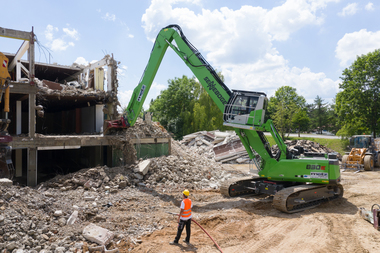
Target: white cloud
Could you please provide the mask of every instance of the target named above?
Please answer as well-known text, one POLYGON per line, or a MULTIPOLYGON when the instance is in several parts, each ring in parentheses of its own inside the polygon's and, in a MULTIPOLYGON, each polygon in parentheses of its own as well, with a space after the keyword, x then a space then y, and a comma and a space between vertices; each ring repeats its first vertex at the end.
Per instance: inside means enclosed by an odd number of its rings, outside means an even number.
POLYGON ((358 7, 357 3, 352 3, 350 4, 349 4, 345 7, 343 8, 341 12, 338 13, 339 16, 345 16, 357 14, 355 13, 358 11, 358 7))
POLYGON ((331 101, 337 92, 339 82, 326 77, 325 73, 314 73, 308 68, 296 68, 298 67, 289 68, 287 62, 283 57, 283 56, 267 54, 264 58, 254 64, 248 64, 236 65, 226 68, 222 68, 221 70, 226 80, 226 82, 230 88, 265 92, 269 96, 273 96, 278 88, 282 86, 290 86, 296 89, 298 94, 304 96, 307 100, 308 104, 312 102, 316 95, 323 97, 327 101, 331 101))
POLYGON ((291 34, 304 27, 321 25, 324 21, 324 17, 321 13, 329 2, 336 2, 340 0, 318 0, 314 1, 300 0, 288 0, 281 5, 271 9, 265 9, 261 7, 243 6, 239 9, 235 10, 224 7, 217 10, 202 9, 198 14, 187 8, 174 7, 182 0, 152 0, 151 4, 142 17, 143 26, 148 39, 154 41, 159 31, 168 24, 180 24, 186 36, 202 53, 209 62, 225 76, 226 82, 230 89, 243 89, 267 92, 269 96, 274 94, 275 90, 284 85, 289 85, 297 89, 300 95, 304 95, 306 99, 314 99, 317 94, 326 99, 334 97, 338 87, 338 83, 328 78, 322 73, 313 73, 309 68, 291 68, 286 60, 273 46, 273 41, 283 41, 288 39, 291 34))
POLYGON ((134 38, 134 35, 133 34, 129 34, 128 37, 130 38, 134 38))
POLYGON ((115 21, 116 19, 116 15, 115 14, 111 14, 107 12, 102 18, 102 19, 110 21, 115 21))
POLYGON ((77 30, 75 29, 70 30, 69 28, 63 28, 64 35, 60 35, 58 39, 55 35, 59 33, 59 29, 49 24, 44 31, 45 37, 47 40, 47 46, 53 51, 63 51, 67 49, 69 47, 73 47, 75 46, 74 42, 64 40, 65 37, 70 37, 76 40, 80 39, 79 38, 79 34, 77 30))
POLYGON ((54 32, 58 32, 58 28, 53 26, 49 24, 48 26, 47 24, 47 26, 44 33, 45 33, 45 37, 48 41, 52 41, 54 36, 54 32))
POLYGON ((78 64, 81 65, 85 65, 85 66, 89 64, 89 62, 84 59, 86 58, 82 57, 79 57, 73 62, 78 64))
POLYGON ((365 6, 365 10, 369 11, 373 11, 374 9, 373 4, 374 3, 370 2, 365 6))
POLYGON ((66 50, 69 46, 74 46, 74 44, 75 43, 71 42, 68 43, 61 39, 54 39, 50 44, 50 49, 53 51, 62 51, 66 50))
POLYGON ((70 30, 69 28, 63 28, 63 32, 70 37, 76 40, 80 39, 79 38, 79 34, 77 30, 75 29, 70 30))
POLYGON ((343 67, 348 67, 346 66, 355 60, 357 55, 366 54, 370 52, 380 48, 380 31, 374 32, 368 31, 365 29, 356 32, 350 33, 346 33, 343 38, 338 41, 337 46, 335 52, 336 52, 336 56, 340 61, 340 65, 343 67))

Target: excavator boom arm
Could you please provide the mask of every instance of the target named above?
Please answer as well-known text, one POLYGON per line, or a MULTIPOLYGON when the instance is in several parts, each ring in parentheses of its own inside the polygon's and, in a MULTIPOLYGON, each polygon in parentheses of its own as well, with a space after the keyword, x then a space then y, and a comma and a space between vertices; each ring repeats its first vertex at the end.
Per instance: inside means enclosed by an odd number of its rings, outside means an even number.
MULTIPOLYGON (((226 105, 232 100, 236 99, 233 94, 220 78, 212 67, 204 58, 201 54, 187 39, 178 25, 169 25, 161 30, 157 36, 150 55, 149 60, 139 83, 135 88, 128 106, 125 112, 125 121, 128 126, 133 126, 136 121, 147 96, 159 67, 168 47, 172 48, 174 52, 178 55, 194 74, 220 110, 225 113, 226 105)), ((264 125, 262 121, 253 124, 252 129, 241 129, 233 127, 240 138, 251 159, 255 159, 254 150, 265 160, 273 159, 270 149, 269 143, 266 139, 262 131, 267 131, 271 133, 281 151, 281 159, 286 158, 286 146, 274 126, 270 119, 264 125)), ((267 95, 263 93, 250 92, 259 96, 267 95)), ((228 107, 232 110, 234 106, 228 107)))
POLYGON ((169 25, 161 30, 158 35, 152 49, 149 60, 141 79, 134 91, 126 111, 126 118, 129 125, 134 125, 140 112, 144 102, 153 82, 155 76, 168 47, 171 47, 190 69, 198 79, 201 84, 207 91, 220 110, 223 112, 225 104, 227 103, 232 93, 219 77, 212 67, 203 57, 200 53, 187 39, 182 32, 181 28, 177 25, 169 25))

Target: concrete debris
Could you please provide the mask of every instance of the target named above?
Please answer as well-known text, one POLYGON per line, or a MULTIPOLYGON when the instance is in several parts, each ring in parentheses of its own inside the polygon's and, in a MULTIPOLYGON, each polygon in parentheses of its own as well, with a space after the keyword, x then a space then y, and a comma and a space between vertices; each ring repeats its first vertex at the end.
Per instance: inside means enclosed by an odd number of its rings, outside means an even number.
POLYGON ((75 222, 78 216, 78 212, 76 209, 71 215, 67 221, 67 225, 73 225, 75 222))
POLYGON ((136 172, 138 172, 142 174, 142 175, 146 175, 149 169, 149 167, 151 162, 148 158, 148 160, 145 160, 139 163, 136 169, 136 172))
POLYGON ((0 186, 11 186, 13 184, 12 180, 5 178, 0 178, 0 186))
POLYGON ((120 164, 134 164, 137 160, 137 153, 130 139, 135 139, 138 147, 139 143, 139 140, 143 138, 169 138, 170 134, 157 122, 152 122, 148 124, 140 118, 138 118, 134 126, 130 127, 123 131, 118 132, 114 135, 107 136, 112 145, 118 149, 122 150, 123 154, 123 158, 120 164))
MULTIPOLYGON (((285 143, 290 151, 291 150, 293 149, 297 146, 299 146, 303 147, 305 152, 325 153, 335 153, 335 151, 320 144, 309 140, 286 140, 285 143)), ((271 148, 272 154, 276 155, 278 151, 279 150, 277 145, 273 145, 271 148)), ((341 160, 341 156, 338 152, 337 154, 337 158, 341 160)))
POLYGON ((108 230, 91 223, 83 229, 83 236, 88 240, 99 244, 100 245, 108 245, 110 242, 114 237, 114 233, 108 230))
POLYGON ((248 154, 245 149, 236 133, 232 131, 223 132, 217 131, 208 132, 206 131, 201 131, 188 135, 184 136, 182 141, 180 143, 190 148, 191 151, 200 154, 205 154, 209 159, 213 159, 218 162, 234 164, 239 163, 249 163, 250 160, 248 154))
MULTIPOLYGON (((249 163, 250 159, 246 150, 235 132, 223 132, 215 131, 209 132, 205 131, 201 131, 184 136, 182 141, 179 142, 191 149, 190 151, 207 156, 209 159, 213 159, 218 162, 236 164, 249 163)), ((305 152, 332 153, 335 151, 317 143, 307 140, 294 140, 290 141, 288 139, 285 143, 288 147, 289 150, 294 148, 296 146, 304 146, 305 152)), ((278 151, 277 145, 273 145, 271 149, 274 156, 278 151)), ((337 158, 341 158, 340 153, 337 158)), ((256 158, 258 158, 258 156, 255 152, 256 158)))

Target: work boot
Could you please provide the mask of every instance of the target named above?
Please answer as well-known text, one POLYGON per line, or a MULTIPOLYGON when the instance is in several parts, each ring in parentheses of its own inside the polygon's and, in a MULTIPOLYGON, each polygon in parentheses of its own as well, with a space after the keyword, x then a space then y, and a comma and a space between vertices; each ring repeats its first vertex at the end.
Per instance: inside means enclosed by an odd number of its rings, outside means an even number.
POLYGON ((172 245, 178 245, 178 242, 173 241, 168 244, 172 245))
POLYGON ((183 239, 183 242, 187 243, 185 244, 190 244, 190 242, 188 241, 185 240, 187 239, 183 239))

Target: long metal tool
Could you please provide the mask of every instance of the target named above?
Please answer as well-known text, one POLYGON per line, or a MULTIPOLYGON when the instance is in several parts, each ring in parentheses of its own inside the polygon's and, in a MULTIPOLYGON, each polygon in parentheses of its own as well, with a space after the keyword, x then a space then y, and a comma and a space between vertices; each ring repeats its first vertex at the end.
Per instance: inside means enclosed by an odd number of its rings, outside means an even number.
MULTIPOLYGON (((203 227, 197 222, 192 218, 191 217, 192 221, 193 222, 199 226, 208 236, 214 243, 217 248, 218 248, 221 253, 223 253, 222 249, 219 246, 215 241, 203 227)), ((179 216, 179 214, 174 213, 170 212, 166 212, 170 214, 179 216)))

